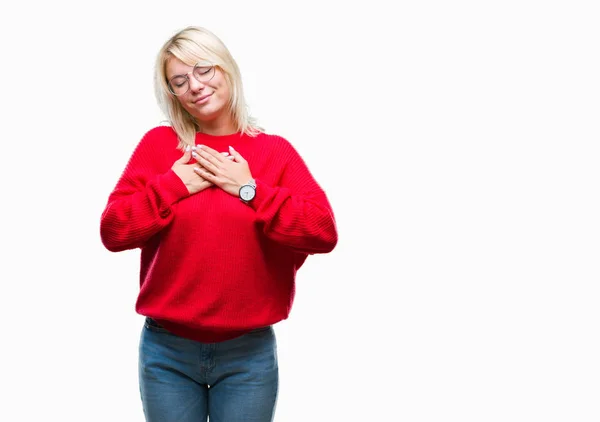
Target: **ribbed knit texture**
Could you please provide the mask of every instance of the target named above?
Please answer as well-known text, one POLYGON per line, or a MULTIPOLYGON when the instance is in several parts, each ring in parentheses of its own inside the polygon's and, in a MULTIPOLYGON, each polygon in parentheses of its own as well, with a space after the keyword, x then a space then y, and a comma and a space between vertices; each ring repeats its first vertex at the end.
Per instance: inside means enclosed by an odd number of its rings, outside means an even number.
POLYGON ((248 204, 214 186, 192 195, 171 168, 174 162, 182 156, 176 135, 171 127, 161 126, 149 131, 138 144, 109 199, 101 217, 100 232, 103 245, 112 252, 141 248, 140 289, 135 310, 142 315, 152 317, 175 334, 202 342, 215 342, 233 338, 255 328, 273 324, 288 317, 294 298, 296 273, 309 254, 330 252, 337 244, 337 231, 333 213, 325 193, 314 179, 303 160, 288 141, 279 136, 264 134, 254 137, 238 134, 223 136, 197 134, 196 143, 206 145, 220 152, 226 152, 231 144, 247 161, 257 184, 257 196, 248 204))

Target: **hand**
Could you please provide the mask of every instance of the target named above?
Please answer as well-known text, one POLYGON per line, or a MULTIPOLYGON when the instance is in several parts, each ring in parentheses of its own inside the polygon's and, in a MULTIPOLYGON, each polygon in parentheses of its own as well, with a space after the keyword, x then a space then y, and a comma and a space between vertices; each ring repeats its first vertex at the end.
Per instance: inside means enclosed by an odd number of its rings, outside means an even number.
POLYGON ((200 145, 192 148, 192 155, 201 166, 195 170, 201 177, 219 187, 226 192, 234 196, 239 196, 239 190, 241 186, 251 180, 252 176, 247 161, 236 151, 230 146, 229 148, 230 156, 226 156, 206 146, 200 145))
POLYGON ((197 193, 213 185, 213 184, 194 171, 195 164, 187 164, 190 160, 192 155, 191 152, 191 147, 188 146, 183 156, 175 162, 171 168, 186 186, 190 195, 197 193))

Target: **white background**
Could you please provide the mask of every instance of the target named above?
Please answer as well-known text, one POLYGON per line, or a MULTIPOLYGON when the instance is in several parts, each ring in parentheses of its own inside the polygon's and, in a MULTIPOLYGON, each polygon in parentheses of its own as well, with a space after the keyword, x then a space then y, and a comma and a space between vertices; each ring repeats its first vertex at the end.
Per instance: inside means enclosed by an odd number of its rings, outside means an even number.
POLYGON ((143 421, 137 381, 137 347, 143 318, 133 311, 138 287, 138 251, 110 254, 99 241, 99 219, 109 193, 141 136, 162 119, 153 96, 153 63, 161 44, 177 30, 189 25, 206 26, 223 39, 240 65, 250 108, 267 131, 284 136, 295 145, 330 198, 338 220, 340 243, 331 254, 311 257, 298 274, 296 302, 289 319, 277 325, 281 382, 276 421, 579 421, 600 421, 599 261, 600 229, 598 118, 600 109, 599 15, 591 1, 484 1, 322 2, 207 1, 166 2, 25 2, 4 6, 0 14, 2 115, 1 183, 2 259, 0 282, 2 421, 143 421))

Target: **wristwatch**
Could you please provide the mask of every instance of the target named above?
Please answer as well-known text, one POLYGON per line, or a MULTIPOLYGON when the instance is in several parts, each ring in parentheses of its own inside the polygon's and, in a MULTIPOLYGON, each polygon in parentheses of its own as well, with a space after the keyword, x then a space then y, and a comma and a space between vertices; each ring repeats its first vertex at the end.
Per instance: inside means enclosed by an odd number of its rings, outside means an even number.
POLYGON ((256 183, 254 179, 250 179, 247 183, 241 186, 239 190, 239 199, 246 203, 250 202, 255 196, 256 194, 256 183))

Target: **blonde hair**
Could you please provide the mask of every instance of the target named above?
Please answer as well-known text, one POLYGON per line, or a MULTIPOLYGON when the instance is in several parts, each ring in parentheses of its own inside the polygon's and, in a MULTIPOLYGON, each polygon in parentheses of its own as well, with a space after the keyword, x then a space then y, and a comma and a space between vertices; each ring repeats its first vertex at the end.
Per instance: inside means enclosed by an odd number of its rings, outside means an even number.
POLYGON ((204 28, 189 26, 179 31, 164 44, 157 55, 154 81, 156 97, 160 108, 179 137, 181 148, 194 144, 196 132, 201 132, 202 128, 199 122, 188 112, 181 105, 175 96, 170 93, 166 74, 166 66, 169 59, 175 57, 187 65, 193 66, 200 61, 206 61, 211 63, 222 71, 230 91, 229 110, 235 123, 237 131, 254 136, 263 130, 256 124, 256 120, 249 115, 243 92, 242 78, 238 66, 225 45, 216 35, 204 28))

